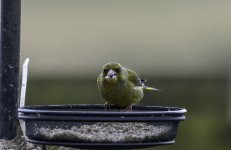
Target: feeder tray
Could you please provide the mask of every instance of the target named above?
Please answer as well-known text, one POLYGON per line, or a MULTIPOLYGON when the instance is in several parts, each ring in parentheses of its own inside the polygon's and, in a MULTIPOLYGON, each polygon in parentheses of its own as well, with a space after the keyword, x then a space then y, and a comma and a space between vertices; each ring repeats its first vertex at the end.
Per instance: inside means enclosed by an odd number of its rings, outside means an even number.
POLYGON ((35 144, 54 145, 91 149, 116 148, 141 148, 172 144, 175 142, 176 135, 179 122, 185 119, 186 110, 181 108, 172 107, 150 106, 133 106, 133 111, 126 112, 115 106, 113 106, 105 112, 104 105, 99 104, 91 105, 83 105, 41 105, 20 107, 18 110, 19 114, 18 118, 25 122, 27 141, 35 144))

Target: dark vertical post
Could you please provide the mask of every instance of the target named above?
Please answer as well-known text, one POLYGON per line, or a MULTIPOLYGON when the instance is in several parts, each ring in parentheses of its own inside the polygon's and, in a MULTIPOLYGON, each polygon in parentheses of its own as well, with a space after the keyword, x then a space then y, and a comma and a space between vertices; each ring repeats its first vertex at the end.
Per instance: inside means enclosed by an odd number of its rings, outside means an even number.
POLYGON ((4 138, 5 139, 11 139, 16 136, 17 126, 17 106, 18 96, 19 74, 19 65, 20 43, 20 24, 21 0, 1 0, 0 6, 1 10, 1 14, 0 19, 1 22, 0 27, 0 139, 4 138))

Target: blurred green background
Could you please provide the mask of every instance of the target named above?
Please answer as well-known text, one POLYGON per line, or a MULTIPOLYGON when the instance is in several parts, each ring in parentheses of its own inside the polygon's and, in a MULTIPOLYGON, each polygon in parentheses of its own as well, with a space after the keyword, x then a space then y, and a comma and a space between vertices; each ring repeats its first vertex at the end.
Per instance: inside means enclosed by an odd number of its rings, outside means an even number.
POLYGON ((29 67, 29 79, 27 93, 27 105, 42 104, 55 104, 84 103, 88 104, 105 103, 99 94, 96 83, 96 79, 105 63, 112 61, 120 62, 121 64, 134 70, 143 78, 148 80, 148 85, 161 89, 161 92, 145 92, 145 96, 141 104, 146 105, 156 105, 184 107, 188 110, 186 120, 180 124, 176 145, 152 148, 158 150, 228 150, 231 146, 231 71, 230 63, 231 53, 231 1, 216 0, 196 0, 192 1, 178 0, 171 1, 167 0, 86 0, 22 0, 21 60, 21 64, 27 56, 31 59, 29 67))

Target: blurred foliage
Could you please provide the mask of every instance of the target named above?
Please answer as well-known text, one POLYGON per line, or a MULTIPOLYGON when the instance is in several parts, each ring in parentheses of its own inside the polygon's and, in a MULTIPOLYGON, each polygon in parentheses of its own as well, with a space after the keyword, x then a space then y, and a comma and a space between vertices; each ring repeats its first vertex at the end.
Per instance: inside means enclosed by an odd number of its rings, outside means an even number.
MULTIPOLYGON (((146 84, 161 89, 161 92, 146 91, 145 96, 141 104, 144 105, 155 105, 185 107, 188 111, 186 115, 187 119, 180 124, 177 138, 175 145, 151 148, 148 149, 163 150, 181 150, 185 149, 194 150, 227 150, 230 148, 231 134, 231 126, 228 122, 226 114, 227 110, 226 106, 227 102, 227 82, 226 78, 157 78, 145 77, 150 81, 146 84)), ((42 104, 67 104, 74 103, 78 104, 83 103, 87 104, 104 103, 104 101, 100 96, 97 88, 96 79, 90 78, 77 79, 53 78, 39 78, 29 80, 27 94, 27 105, 42 104)))

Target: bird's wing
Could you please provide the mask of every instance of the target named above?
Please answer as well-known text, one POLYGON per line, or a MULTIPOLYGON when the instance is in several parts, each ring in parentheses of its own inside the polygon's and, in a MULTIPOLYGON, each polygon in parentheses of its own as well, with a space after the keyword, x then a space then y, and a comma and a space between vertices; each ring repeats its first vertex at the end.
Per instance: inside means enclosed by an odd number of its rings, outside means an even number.
POLYGON ((159 89, 147 86, 144 84, 147 80, 144 80, 140 79, 136 73, 130 69, 127 69, 128 75, 128 80, 131 82, 136 86, 141 86, 143 89, 148 90, 154 90, 161 91, 159 89))
POLYGON ((128 73, 128 80, 134 84, 136 86, 142 86, 142 83, 140 79, 136 73, 130 69, 126 68, 126 69, 128 73))

